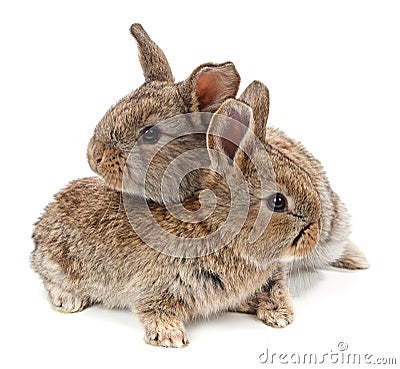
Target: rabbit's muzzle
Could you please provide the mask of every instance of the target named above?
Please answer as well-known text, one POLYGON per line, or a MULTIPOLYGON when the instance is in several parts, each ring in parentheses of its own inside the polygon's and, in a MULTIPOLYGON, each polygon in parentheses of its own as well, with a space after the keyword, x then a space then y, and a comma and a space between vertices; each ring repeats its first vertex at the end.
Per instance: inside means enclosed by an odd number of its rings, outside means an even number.
POLYGON ((303 201, 300 201, 290 214, 296 225, 295 227, 297 231, 288 246, 291 256, 298 258, 302 258, 308 255, 317 247, 319 240, 322 227, 321 204, 318 193, 310 190, 309 194, 303 198, 303 201))
POLYGON ((95 142, 93 138, 92 138, 89 143, 88 147, 87 154, 88 161, 90 166, 93 171, 99 174, 98 167, 98 165, 102 162, 104 154, 105 149, 105 145, 100 142, 95 142))
POLYGON ((310 223, 303 227, 298 234, 293 240, 291 246, 291 252, 293 256, 298 257, 303 257, 307 255, 313 251, 318 244, 319 236, 321 228, 320 221, 310 223))
POLYGON ((123 173, 126 160, 118 150, 92 138, 89 143, 87 153, 88 162, 93 171, 103 177, 108 186, 114 189, 121 190, 122 188, 123 173))

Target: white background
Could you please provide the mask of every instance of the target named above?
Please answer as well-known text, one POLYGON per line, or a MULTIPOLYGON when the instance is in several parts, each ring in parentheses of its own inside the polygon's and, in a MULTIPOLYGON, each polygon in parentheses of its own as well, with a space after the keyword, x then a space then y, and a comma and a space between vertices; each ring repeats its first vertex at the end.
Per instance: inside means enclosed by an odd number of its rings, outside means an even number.
POLYGON ((397 1, 242 1, 152 2, 131 0, 102 2, 15 1, 0 5, 1 173, 1 335, 3 339, 0 358, 2 368, 141 367, 262 367, 258 356, 267 349, 281 353, 336 353, 338 341, 349 343, 348 352, 400 358, 399 349, 399 209, 398 176, 400 105, 399 5, 397 1), (66 315, 54 312, 50 307, 39 279, 30 269, 28 259, 33 246, 30 237, 34 222, 55 193, 72 179, 92 175, 86 160, 86 146, 97 123, 110 105, 143 82, 135 43, 128 30, 132 22, 140 22, 166 53, 177 81, 186 78, 197 65, 207 61, 234 61, 242 77, 241 91, 255 78, 267 84, 271 94, 270 122, 301 141, 324 164, 332 185, 347 205, 353 217, 353 239, 366 254, 372 266, 368 271, 353 272, 324 271, 315 278, 305 277, 297 287, 292 285, 296 318, 292 325, 282 330, 267 327, 250 315, 225 314, 207 321, 200 321, 186 326, 191 345, 181 350, 154 348, 143 343, 143 328, 130 312, 110 311, 95 307, 78 314, 66 315))

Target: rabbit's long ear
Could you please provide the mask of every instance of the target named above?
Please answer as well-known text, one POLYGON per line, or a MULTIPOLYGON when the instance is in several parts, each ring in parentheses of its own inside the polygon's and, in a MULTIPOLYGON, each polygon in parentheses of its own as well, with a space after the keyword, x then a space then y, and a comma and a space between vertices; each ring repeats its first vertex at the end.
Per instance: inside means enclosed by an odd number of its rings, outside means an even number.
POLYGON ((233 63, 228 62, 221 64, 216 64, 210 63, 204 64, 195 69, 189 77, 178 86, 182 97, 191 110, 189 111, 194 111, 215 112, 226 99, 235 97, 239 87, 240 81, 240 76, 233 63))
POLYGON ((212 118, 207 133, 207 147, 209 151, 211 161, 213 166, 218 167, 222 164, 222 161, 228 162, 228 158, 235 160, 238 149, 244 141, 250 130, 254 129, 253 124, 252 110, 248 105, 233 99, 229 99, 224 102, 212 118))
POLYGON ((244 91, 241 95, 239 99, 247 104, 251 107, 253 112, 253 116, 257 126, 258 132, 255 132, 258 138, 263 139, 265 135, 266 130, 265 129, 267 123, 269 112, 269 107, 270 101, 268 88, 260 81, 253 81, 244 91))
POLYGON ((174 83, 174 78, 168 62, 162 50, 152 41, 147 33, 140 24, 136 23, 131 26, 130 31, 137 43, 139 52, 139 57, 146 82, 155 81, 162 81, 174 83))

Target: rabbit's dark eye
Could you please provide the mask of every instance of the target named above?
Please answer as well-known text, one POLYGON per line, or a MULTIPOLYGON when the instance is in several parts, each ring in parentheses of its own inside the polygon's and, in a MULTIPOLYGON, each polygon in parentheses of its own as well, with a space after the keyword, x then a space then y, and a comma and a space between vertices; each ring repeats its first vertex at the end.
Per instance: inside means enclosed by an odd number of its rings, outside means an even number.
POLYGON ((288 202, 286 198, 283 194, 280 193, 276 193, 271 195, 266 199, 267 205, 269 209, 275 212, 284 212, 288 210, 288 202))
POLYGON ((157 126, 149 126, 144 129, 141 137, 142 137, 143 142, 148 143, 155 143, 159 140, 160 136, 160 132, 157 126))

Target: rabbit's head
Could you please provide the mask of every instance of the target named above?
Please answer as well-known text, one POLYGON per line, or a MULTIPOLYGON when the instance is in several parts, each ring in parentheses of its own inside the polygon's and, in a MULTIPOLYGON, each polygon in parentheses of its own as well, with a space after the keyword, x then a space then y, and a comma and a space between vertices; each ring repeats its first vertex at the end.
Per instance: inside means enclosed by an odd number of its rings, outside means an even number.
MULTIPOLYGON (((311 252, 317 245, 322 224, 320 198, 308 174, 280 151, 268 143, 268 133, 266 136, 266 125, 269 108, 269 91, 262 83, 255 81, 246 88, 239 100, 229 99, 224 102, 211 120, 207 136, 207 142, 211 163, 211 168, 223 174, 224 179, 230 179, 229 189, 231 200, 244 199, 247 192, 249 206, 246 219, 241 232, 242 236, 249 233, 249 242, 239 243, 240 254, 258 263, 274 260, 290 260, 303 257, 311 252)), ((213 184, 214 179, 207 179, 203 187, 216 188, 221 185, 213 184)))
MULTIPOLYGON (((218 64, 209 63, 201 65, 183 82, 175 83, 169 64, 163 52, 149 37, 140 24, 133 24, 130 30, 138 45, 139 56, 145 79, 144 84, 111 107, 99 123, 89 144, 87 154, 90 167, 104 179, 108 186, 117 190, 122 190, 123 176, 126 160, 131 150, 136 143, 140 143, 150 148, 159 141, 165 134, 157 123, 178 115, 194 112, 214 112, 225 99, 236 96, 240 81, 240 78, 233 64, 229 62, 218 64)), ((147 169, 146 192, 146 198, 158 202, 163 202, 160 190, 160 175, 172 160, 182 152, 198 147, 205 147, 205 134, 194 134, 175 139, 164 148, 158 152, 147 169)), ((190 195, 196 188, 198 181, 198 175, 194 172, 182 179, 179 196, 174 200, 178 201, 190 195)), ((142 175, 142 173, 129 173, 133 177, 142 175)), ((136 189, 131 189, 134 195, 136 189)))

